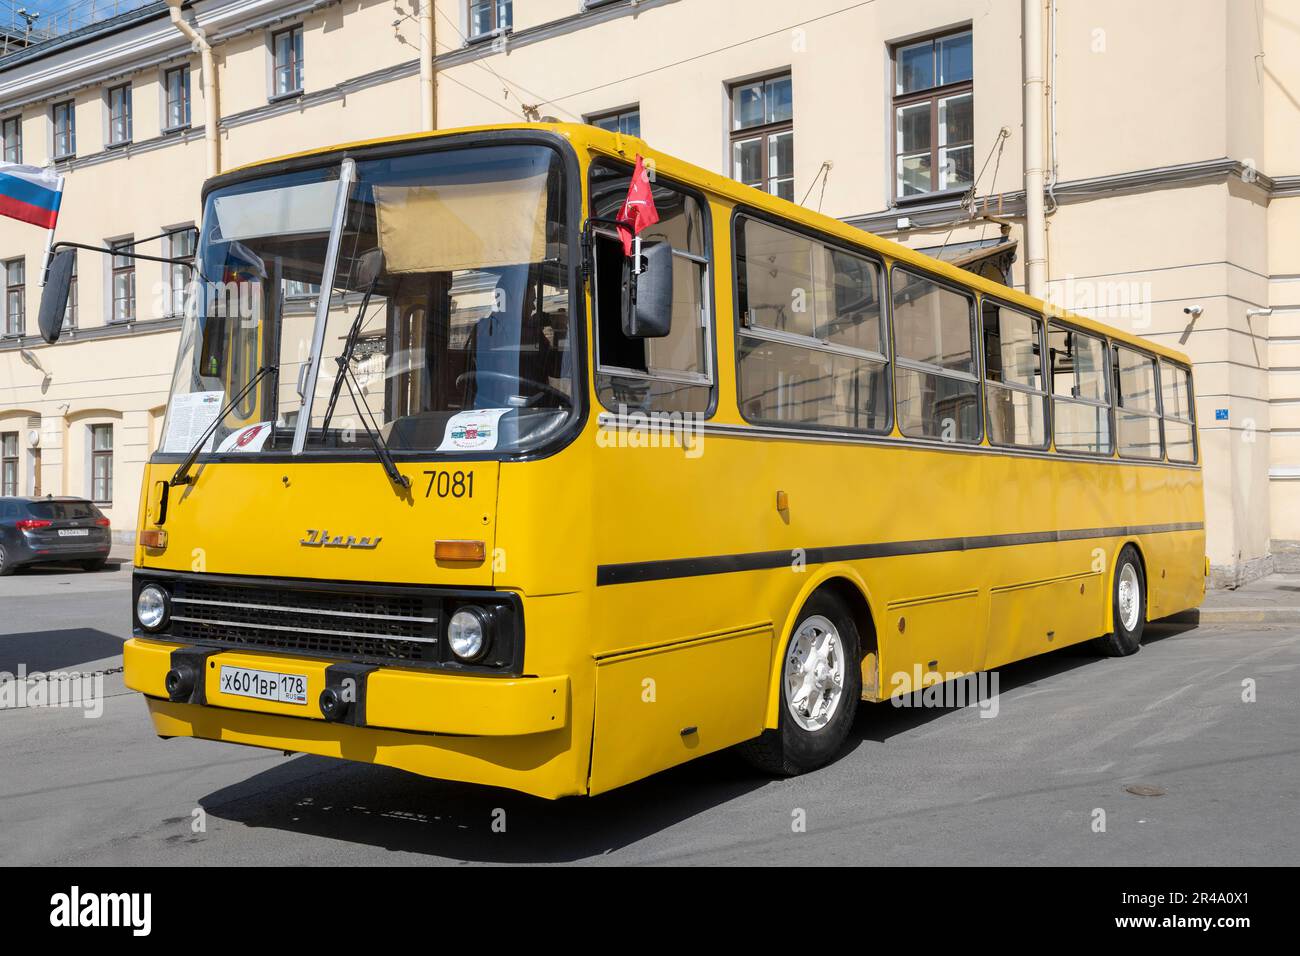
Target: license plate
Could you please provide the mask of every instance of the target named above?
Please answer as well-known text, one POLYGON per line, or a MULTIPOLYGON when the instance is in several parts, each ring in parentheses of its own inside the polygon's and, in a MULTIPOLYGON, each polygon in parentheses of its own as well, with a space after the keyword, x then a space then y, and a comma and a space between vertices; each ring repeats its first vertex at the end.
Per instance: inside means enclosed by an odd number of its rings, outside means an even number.
POLYGON ((88 536, 90 530, 86 529, 62 529, 58 530, 58 537, 81 537, 88 536))
POLYGON ((220 689, 223 693, 269 701, 303 705, 307 704, 307 679, 305 675, 274 672, 224 665, 220 669, 220 689))

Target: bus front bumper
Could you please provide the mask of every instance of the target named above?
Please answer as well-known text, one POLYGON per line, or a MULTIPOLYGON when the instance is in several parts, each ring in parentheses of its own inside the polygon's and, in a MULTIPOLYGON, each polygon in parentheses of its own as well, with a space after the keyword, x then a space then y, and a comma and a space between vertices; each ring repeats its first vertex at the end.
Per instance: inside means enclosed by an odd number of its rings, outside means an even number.
POLYGON ((585 791, 585 766, 580 769, 574 756, 584 748, 572 746, 570 685, 568 676, 509 678, 480 677, 381 667, 365 670, 362 703, 341 720, 327 720, 319 705, 322 690, 338 682, 338 663, 294 657, 194 648, 136 637, 124 644, 125 684, 145 695, 156 732, 163 737, 194 737, 386 765, 432 777, 505 787, 551 798, 585 791), (222 691, 222 668, 301 676, 307 680, 303 703, 265 700, 222 691), (187 694, 168 693, 166 676, 179 662, 196 662, 194 686, 187 694))

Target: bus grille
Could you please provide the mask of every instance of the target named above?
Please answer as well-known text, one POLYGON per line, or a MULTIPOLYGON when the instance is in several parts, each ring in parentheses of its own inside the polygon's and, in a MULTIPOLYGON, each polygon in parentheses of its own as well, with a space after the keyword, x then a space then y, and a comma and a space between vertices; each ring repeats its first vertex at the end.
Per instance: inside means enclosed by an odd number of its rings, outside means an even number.
POLYGON ((296 588, 286 584, 248 586, 180 579, 174 585, 169 637, 175 640, 269 651, 301 653, 363 661, 438 661, 438 600, 412 593, 356 592, 296 588))

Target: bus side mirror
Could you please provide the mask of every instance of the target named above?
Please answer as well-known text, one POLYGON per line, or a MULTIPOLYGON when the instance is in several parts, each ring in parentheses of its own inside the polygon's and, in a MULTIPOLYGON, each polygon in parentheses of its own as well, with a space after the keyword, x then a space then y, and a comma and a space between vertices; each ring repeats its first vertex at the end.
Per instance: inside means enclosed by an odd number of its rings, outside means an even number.
POLYGON ((53 255, 45 280, 40 302, 38 317, 38 328, 43 339, 50 344, 54 344, 60 336, 62 329, 70 291, 72 274, 76 259, 76 249, 61 249, 53 255))
POLYGON ((636 339, 665 337, 670 333, 672 316, 673 284, 672 248, 667 241, 643 242, 641 248, 642 270, 639 274, 633 272, 631 258, 624 259, 622 277, 622 330, 625 336, 636 339))

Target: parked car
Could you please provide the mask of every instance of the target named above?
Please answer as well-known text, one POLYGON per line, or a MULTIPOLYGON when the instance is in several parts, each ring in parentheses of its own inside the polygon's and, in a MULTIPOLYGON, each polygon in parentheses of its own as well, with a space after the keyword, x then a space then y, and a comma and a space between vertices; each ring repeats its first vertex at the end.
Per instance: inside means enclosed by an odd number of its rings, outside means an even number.
POLYGON ((111 522, 92 502, 79 498, 46 496, 41 498, 25 497, 0 497, 0 575, 6 575, 19 566, 41 563, 75 563, 90 571, 98 571, 104 566, 111 547, 111 522))

